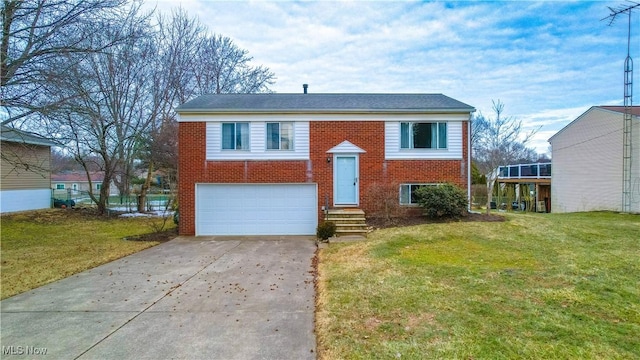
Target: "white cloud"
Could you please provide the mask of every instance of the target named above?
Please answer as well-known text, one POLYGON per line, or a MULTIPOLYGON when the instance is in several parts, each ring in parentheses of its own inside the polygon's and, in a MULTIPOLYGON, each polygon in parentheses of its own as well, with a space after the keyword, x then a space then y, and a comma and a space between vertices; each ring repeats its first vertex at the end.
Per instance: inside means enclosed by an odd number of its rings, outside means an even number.
MULTIPOLYGON (((548 132, 556 131, 593 105, 614 104, 622 102, 622 71, 626 48, 627 26, 623 18, 610 27, 601 19, 609 15, 608 6, 617 6, 616 2, 543 1, 537 2, 452 2, 364 1, 332 2, 256 1, 242 2, 195 0, 177 2, 165 0, 158 3, 159 10, 164 11, 180 4, 193 16, 197 16, 211 31, 230 37, 240 47, 249 51, 255 62, 270 68, 278 77, 273 89, 278 92, 302 92, 302 83, 309 83, 311 92, 430 92, 443 93, 473 106, 486 115, 491 115, 491 101, 499 99, 506 105, 505 113, 523 120, 528 128, 542 127, 536 138, 536 149, 546 152, 548 132)), ((636 35, 632 43, 632 56, 640 59, 640 36, 636 35)), ((640 26, 640 11, 634 14, 635 27, 640 26)), ((636 84, 640 83, 640 72, 635 73, 636 84)))

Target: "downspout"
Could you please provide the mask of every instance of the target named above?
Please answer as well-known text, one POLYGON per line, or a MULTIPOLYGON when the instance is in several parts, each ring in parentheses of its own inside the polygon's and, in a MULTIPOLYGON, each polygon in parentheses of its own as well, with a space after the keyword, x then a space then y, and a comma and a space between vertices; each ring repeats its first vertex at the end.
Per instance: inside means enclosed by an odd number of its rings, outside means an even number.
POLYGON ((472 119, 471 114, 469 115, 467 141, 468 139, 467 148, 468 152, 467 157, 467 183, 468 203, 468 211, 471 211, 471 160, 472 162, 471 155, 471 125, 472 119))

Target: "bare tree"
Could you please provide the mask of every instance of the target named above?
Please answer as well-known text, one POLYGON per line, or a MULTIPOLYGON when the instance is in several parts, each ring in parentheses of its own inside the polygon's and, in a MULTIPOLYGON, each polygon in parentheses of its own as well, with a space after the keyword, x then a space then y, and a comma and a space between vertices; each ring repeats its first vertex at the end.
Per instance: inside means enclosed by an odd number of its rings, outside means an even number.
POLYGON ((138 203, 138 211, 143 211, 153 172, 159 169, 164 171, 170 178, 175 178, 177 170, 177 128, 176 115, 173 109, 193 96, 195 92, 196 54, 206 37, 206 28, 194 18, 190 18, 183 9, 179 8, 171 13, 168 17, 158 13, 157 20, 157 31, 155 39, 156 55, 151 64, 154 70, 154 86, 149 89, 151 96, 151 107, 155 109, 154 117, 148 132, 144 134, 142 150, 139 154, 147 170, 147 175, 145 181, 141 187, 138 203))
POLYGON ((196 65, 198 70, 195 75, 197 90, 198 94, 213 93, 217 94, 226 93, 259 93, 270 92, 268 86, 273 84, 276 76, 267 68, 260 66, 254 67, 249 64, 253 57, 248 56, 248 51, 237 47, 230 38, 219 35, 214 35, 205 39, 197 54, 197 61, 196 65))
POLYGON ((472 144, 475 160, 480 171, 487 175, 487 213, 490 213, 493 189, 498 176, 499 166, 525 161, 535 161, 537 154, 533 149, 525 147, 538 130, 536 128, 526 134, 522 125, 522 121, 512 117, 503 117, 504 104, 499 101, 492 101, 492 108, 495 114, 495 118, 486 118, 480 113, 473 118, 472 144))
POLYGON ((66 100, 59 97, 53 98, 49 96, 46 85, 53 80, 65 75, 66 69, 74 64, 69 61, 81 61, 83 56, 68 56, 87 54, 103 51, 123 39, 115 36, 108 42, 88 42, 103 30, 97 25, 117 16, 118 9, 125 5, 128 0, 93 0, 79 1, 57 0, 4 0, 2 6, 2 38, 0 44, 0 80, 3 112, 1 124, 7 124, 29 116, 46 114, 60 106, 66 100), (59 62, 62 57, 67 62, 59 62))
POLYGON ((198 95, 206 93, 239 93, 270 92, 269 85, 274 83, 275 75, 263 66, 252 66, 248 51, 237 48, 230 39, 219 35, 207 36, 207 29, 182 10, 176 10, 168 17, 159 16, 154 24, 150 14, 142 14, 140 1, 108 0, 70 1, 66 0, 37 0, 15 1, 5 0, 3 4, 2 73, 2 123, 20 123, 64 144, 84 170, 90 183, 90 174, 99 168, 104 174, 104 181, 99 194, 89 193, 101 213, 105 212, 112 180, 123 194, 129 194, 135 161, 142 160, 148 165, 147 180, 142 188, 139 204, 141 210, 152 173, 155 169, 173 167, 166 172, 175 174, 176 143, 177 139, 175 107, 198 95))
POLYGON ((156 85, 153 89, 153 106, 158 108, 157 117, 146 137, 146 152, 142 159, 147 166, 147 177, 141 188, 139 200, 139 210, 142 211, 152 174, 156 169, 161 169, 171 177, 177 173, 177 163, 175 162, 177 147, 176 115, 173 109, 177 106, 196 96, 207 93, 255 93, 270 92, 269 85, 274 84, 275 76, 268 68, 261 66, 250 66, 252 58, 248 56, 248 51, 238 48, 230 38, 219 35, 207 36, 205 27, 195 19, 190 17, 182 10, 178 9, 168 17, 158 16, 158 55, 155 62, 156 76, 156 85))
MULTIPOLYGON (((56 148, 52 148, 51 155, 51 169, 52 173, 75 172, 83 171, 82 167, 78 163, 70 152, 64 151, 56 148)), ((93 172, 99 171, 98 167, 90 170, 93 172)), ((94 162, 99 162, 99 159, 94 159, 94 162)))
POLYGON ((104 175, 99 195, 94 194, 92 189, 89 195, 97 205, 99 213, 105 213, 112 181, 118 186, 121 195, 128 195, 132 175, 134 158, 142 140, 142 136, 148 129, 156 114, 156 109, 149 106, 152 102, 149 89, 153 88, 153 72, 148 64, 155 55, 152 28, 149 23, 149 15, 141 14, 139 3, 124 9, 117 21, 95 24, 103 29, 101 34, 95 36, 91 41, 110 43, 115 38, 126 39, 106 50, 87 55, 68 69, 68 77, 49 85, 65 106, 47 117, 53 121, 54 127, 63 128, 76 159, 83 166, 91 186, 90 170, 96 165, 87 161, 97 156, 100 160, 100 169, 104 175))
POLYGON ((138 211, 143 212, 146 201, 146 196, 151 184, 151 179, 153 174, 156 170, 160 170, 163 174, 167 185, 175 185, 177 178, 177 140, 178 124, 174 117, 163 120, 159 127, 152 130, 147 134, 144 151, 140 153, 140 157, 144 166, 147 171, 147 176, 144 183, 141 187, 138 205, 138 211))
POLYGON ((176 113, 173 112, 174 107, 187 101, 197 94, 195 77, 199 72, 196 55, 206 39, 207 28, 195 18, 190 17, 182 8, 177 8, 168 17, 159 12, 157 19, 157 41, 158 55, 156 59, 157 79, 160 91, 154 98, 163 103, 162 118, 169 118, 176 113))

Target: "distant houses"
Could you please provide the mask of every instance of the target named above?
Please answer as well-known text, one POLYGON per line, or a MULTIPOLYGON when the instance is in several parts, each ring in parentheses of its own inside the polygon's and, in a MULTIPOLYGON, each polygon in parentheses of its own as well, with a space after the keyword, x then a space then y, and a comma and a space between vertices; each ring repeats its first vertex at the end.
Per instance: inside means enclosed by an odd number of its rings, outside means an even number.
MULTIPOLYGON (((67 193, 73 195, 87 194, 91 188, 94 193, 98 194, 103 186, 104 173, 100 172, 90 172, 91 183, 90 185, 86 172, 75 172, 68 172, 53 174, 51 176, 51 187, 54 191, 55 196, 59 197, 67 193)), ((117 195, 118 193, 116 186, 112 182, 110 189, 110 195, 117 195)))

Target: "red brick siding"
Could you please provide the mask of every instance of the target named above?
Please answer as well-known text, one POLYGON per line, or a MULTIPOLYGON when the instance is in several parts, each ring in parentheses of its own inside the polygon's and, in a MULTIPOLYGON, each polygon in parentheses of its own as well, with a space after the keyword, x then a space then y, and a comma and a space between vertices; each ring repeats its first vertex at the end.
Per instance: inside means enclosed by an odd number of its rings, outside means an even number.
MULTIPOLYGON (((467 182, 466 161, 464 168, 459 160, 384 160, 384 123, 375 121, 370 122, 311 122, 310 127, 310 145, 311 157, 313 164, 322 164, 323 159, 326 166, 314 167, 314 182, 318 182, 319 207, 325 204, 325 197, 329 199, 329 206, 333 206, 333 164, 326 163, 327 156, 326 151, 345 140, 347 140, 366 151, 359 155, 359 180, 360 208, 366 211, 372 208, 368 191, 374 184, 407 183, 423 183, 452 182, 466 189, 467 182)), ((467 140, 467 127, 465 122, 463 129, 463 155, 466 160, 467 140)))
POLYGON ((192 236, 195 232, 195 183, 295 183, 310 182, 318 184, 318 216, 320 221, 322 216, 321 208, 327 198, 330 207, 333 203, 333 160, 327 163, 327 158, 332 156, 328 150, 346 140, 367 151, 359 155, 359 179, 360 207, 366 212, 372 205, 367 192, 374 183, 414 183, 452 182, 466 189, 467 177, 466 166, 468 129, 465 122, 463 129, 463 150, 464 162, 459 160, 384 160, 384 123, 379 121, 369 121, 355 122, 340 121, 322 122, 310 122, 310 161, 206 161, 205 123, 196 123, 182 122, 179 128, 179 174, 180 234, 192 236))
POLYGON ((312 163, 320 165, 314 168, 314 179, 318 184, 318 196, 321 207, 327 198, 329 206, 333 206, 333 162, 327 163, 326 159, 334 154, 326 154, 328 150, 346 140, 363 149, 365 153, 359 154, 359 181, 360 207, 366 211, 368 205, 365 191, 371 183, 383 181, 384 145, 384 123, 379 121, 363 122, 343 122, 310 122, 310 150, 312 163))
POLYGON ((201 122, 187 122, 179 124, 178 145, 179 160, 178 163, 178 203, 180 212, 179 233, 184 234, 191 235, 195 234, 195 183, 199 181, 205 163, 206 147, 206 124, 201 122))

